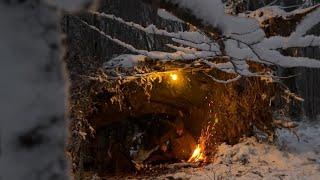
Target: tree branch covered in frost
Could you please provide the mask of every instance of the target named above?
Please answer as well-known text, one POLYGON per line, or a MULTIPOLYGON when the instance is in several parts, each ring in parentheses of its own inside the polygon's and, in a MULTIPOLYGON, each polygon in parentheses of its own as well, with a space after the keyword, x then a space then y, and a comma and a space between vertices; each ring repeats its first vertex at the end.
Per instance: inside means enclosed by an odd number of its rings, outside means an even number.
POLYGON ((96 15, 100 17, 106 18, 112 20, 114 20, 118 22, 134 28, 144 32, 148 34, 152 34, 170 37, 171 39, 172 37, 175 42, 181 42, 179 43, 183 44, 183 42, 187 45, 192 47, 195 48, 206 51, 210 50, 211 51, 219 51, 218 45, 217 44, 212 42, 212 40, 208 37, 198 32, 189 32, 187 31, 174 33, 172 32, 168 32, 165 30, 159 29, 154 25, 153 24, 148 26, 149 27, 144 27, 138 24, 131 22, 127 22, 121 18, 115 16, 111 14, 100 13, 91 11, 91 13, 96 15))
MULTIPOLYGON (((292 32, 290 36, 286 37, 276 36, 264 39, 261 43, 264 46, 270 49, 276 49, 285 48, 283 49, 294 47, 320 46, 320 37, 318 36, 310 35, 306 35, 307 31, 309 30, 316 25, 320 23, 320 10, 319 5, 310 8, 306 8, 306 10, 296 10, 295 13, 300 13, 304 13, 308 11, 313 10, 313 11, 306 15, 304 19, 298 24, 294 32, 292 32)), ((288 18, 294 14, 294 13, 286 13, 275 11, 279 13, 277 13, 273 12, 272 16, 269 17, 277 17, 281 16, 284 18, 288 18)), ((258 12, 262 12, 262 8, 261 10, 257 10, 258 12)), ((268 9, 268 13, 270 9, 268 9)), ((273 9, 275 9, 274 6, 273 9)))
MULTIPOLYGON (((90 13, 98 17, 117 22, 145 33, 168 37, 172 39, 172 43, 166 45, 175 51, 173 52, 165 52, 141 50, 133 46, 107 34, 98 28, 89 24, 83 20, 80 21, 103 36, 117 44, 129 50, 136 55, 122 55, 111 60, 105 64, 106 69, 114 74, 123 78, 138 74, 141 76, 148 72, 138 71, 135 67, 148 61, 156 61, 166 63, 170 62, 183 63, 187 65, 191 65, 196 62, 207 68, 217 69, 227 73, 234 74, 235 77, 228 80, 220 80, 207 73, 208 77, 219 83, 227 83, 237 80, 242 76, 266 76, 266 74, 250 72, 247 61, 251 61, 267 65, 278 65, 284 67, 301 67, 320 68, 320 60, 303 57, 292 57, 282 55, 278 50, 294 47, 320 46, 320 37, 312 35, 306 35, 307 31, 320 22, 320 9, 318 5, 307 9, 294 12, 290 14, 286 13, 273 6, 258 10, 247 17, 232 16, 225 13, 223 3, 219 0, 204 0, 200 1, 188 0, 161 0, 156 2, 161 8, 170 7, 177 7, 183 11, 189 12, 198 19, 200 19, 203 26, 196 27, 196 31, 170 32, 158 28, 154 25, 144 27, 133 22, 129 22, 119 17, 109 14, 91 11, 90 13), (267 17, 284 16, 291 16, 295 13, 299 13, 303 12, 307 14, 297 26, 295 31, 288 37, 279 36, 267 37, 266 36, 258 21, 249 17, 257 17, 253 14, 265 12, 264 21, 267 17), (214 62, 219 59, 223 59, 228 62, 214 62), (119 71, 119 67, 124 71, 121 73, 113 73, 119 71), (207 30, 218 29, 217 32, 207 30)), ((173 15, 176 11, 172 11, 170 15, 171 20, 173 15)), ((199 22, 186 22, 192 24, 199 24, 199 22)), ((182 17, 177 17, 177 19, 187 19, 182 17)), ((150 0, 145 0, 148 2, 154 2, 150 0)), ((259 16, 258 20, 263 19, 259 16)))
MULTIPOLYGON (((131 52, 139 54, 151 59, 158 60, 166 61, 169 60, 182 60, 186 61, 201 58, 213 57, 217 54, 215 52, 207 51, 196 51, 188 53, 185 53, 181 51, 177 51, 173 53, 156 51, 149 51, 137 49, 135 47, 120 40, 115 38, 113 38, 109 35, 108 35, 96 27, 88 24, 88 23, 82 20, 79 20, 82 22, 92 29, 98 32, 103 36, 117 44, 131 51, 131 52)), ((133 58, 133 57, 134 56, 130 57, 133 58)))

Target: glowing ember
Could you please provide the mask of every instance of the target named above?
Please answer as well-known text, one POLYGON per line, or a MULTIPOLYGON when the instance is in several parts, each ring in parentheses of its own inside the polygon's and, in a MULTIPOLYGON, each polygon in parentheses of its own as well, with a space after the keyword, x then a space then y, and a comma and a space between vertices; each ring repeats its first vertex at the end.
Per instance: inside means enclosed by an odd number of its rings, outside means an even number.
POLYGON ((170 76, 173 81, 177 81, 178 79, 178 75, 176 74, 170 74, 170 76))
POLYGON ((200 148, 202 147, 198 144, 192 155, 189 159, 188 162, 197 162, 202 161, 206 158, 205 157, 203 153, 203 148, 200 148))

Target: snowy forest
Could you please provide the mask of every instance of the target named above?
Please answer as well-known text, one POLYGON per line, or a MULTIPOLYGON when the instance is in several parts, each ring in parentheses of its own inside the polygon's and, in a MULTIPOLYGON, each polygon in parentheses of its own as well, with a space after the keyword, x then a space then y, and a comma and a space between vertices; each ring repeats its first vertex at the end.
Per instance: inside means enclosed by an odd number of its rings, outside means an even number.
POLYGON ((67 179, 86 180, 125 179, 189 179, 193 180, 248 179, 320 179, 320 0, 1 0, 0 5, 0 56, 4 64, 0 67, 1 78, 0 101, 2 115, 0 130, 0 180, 44 179, 63 180, 67 179))

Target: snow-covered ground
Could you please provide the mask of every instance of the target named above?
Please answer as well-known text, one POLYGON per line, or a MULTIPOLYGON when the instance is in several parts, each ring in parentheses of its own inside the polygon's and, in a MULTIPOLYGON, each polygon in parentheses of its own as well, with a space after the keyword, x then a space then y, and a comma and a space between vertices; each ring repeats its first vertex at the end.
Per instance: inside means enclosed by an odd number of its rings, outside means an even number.
POLYGON ((255 138, 249 138, 245 139, 240 143, 233 146, 223 144, 219 147, 217 156, 215 162, 204 167, 198 168, 191 168, 183 169, 173 174, 169 174, 159 177, 159 179, 233 179, 312 179, 316 180, 320 179, 320 123, 301 123, 297 130, 300 142, 294 134, 285 130, 279 130, 278 133, 279 139, 277 145, 272 145, 265 143, 258 143, 255 138))

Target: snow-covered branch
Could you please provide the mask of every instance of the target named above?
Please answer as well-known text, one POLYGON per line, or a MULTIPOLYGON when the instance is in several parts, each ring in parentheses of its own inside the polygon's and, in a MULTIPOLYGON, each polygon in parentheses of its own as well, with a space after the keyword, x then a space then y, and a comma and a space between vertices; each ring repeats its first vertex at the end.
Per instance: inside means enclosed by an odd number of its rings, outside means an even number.
MULTIPOLYGON (((218 46, 214 43, 212 41, 212 40, 203 34, 200 33, 196 31, 194 32, 187 31, 181 32, 169 32, 165 30, 159 29, 154 25, 152 24, 147 27, 144 27, 139 24, 137 24, 133 22, 128 22, 122 19, 111 14, 107 14, 103 13, 90 11, 90 13, 91 13, 100 17, 101 17, 116 21, 119 23, 126 25, 144 32, 148 34, 152 34, 164 36, 168 37, 187 42, 189 42, 193 43, 195 49, 196 48, 200 49, 203 44, 208 44, 206 45, 210 46, 212 42, 212 46, 218 46)), ((206 49, 201 49, 202 50, 208 50, 206 49)), ((217 51, 220 49, 216 49, 217 51)))
POLYGON ((242 77, 239 75, 238 75, 234 78, 226 80, 223 80, 215 78, 214 76, 206 73, 204 73, 214 81, 220 83, 227 84, 238 80, 242 77))
MULTIPOLYGON (((298 14, 309 12, 296 27, 294 32, 291 33, 289 37, 275 36, 269 38, 265 38, 261 43, 265 47, 271 50, 272 48, 273 50, 280 49, 285 49, 293 47, 297 47, 320 46, 320 37, 318 36, 310 35, 306 35, 309 30, 316 25, 320 23, 320 10, 319 6, 315 6, 315 7, 308 8, 305 10, 300 10, 295 13, 299 13, 298 14)), ((264 14, 270 13, 272 14, 270 17, 278 17, 289 18, 289 17, 294 15, 294 13, 276 12, 272 12, 274 13, 268 12, 272 9, 268 9, 267 13, 261 10, 264 10, 263 9, 259 10, 256 10, 261 13, 264 12, 264 14)))
POLYGON ((79 19, 82 23, 86 25, 93 30, 94 30, 109 40, 127 49, 133 53, 139 54, 151 59, 156 60, 168 61, 169 60, 179 60, 184 61, 193 60, 201 58, 205 58, 214 57, 217 55, 216 52, 206 51, 196 51, 188 53, 186 53, 181 51, 177 51, 173 53, 156 51, 150 51, 137 49, 133 46, 118 39, 112 37, 104 32, 98 28, 94 26, 89 24, 83 20, 79 19))
MULTIPOLYGON (((197 61, 213 69, 217 69, 224 72, 238 75, 237 77, 226 81, 217 79, 208 75, 212 79, 220 83, 232 82, 238 79, 242 76, 264 76, 260 73, 251 73, 247 61, 253 61, 261 64, 270 65, 277 65, 285 67, 301 67, 320 68, 320 60, 303 57, 292 57, 282 55, 278 50, 294 47, 320 46, 320 37, 306 34, 311 28, 320 22, 320 8, 317 6, 297 11, 296 13, 303 14, 307 14, 297 26, 294 32, 288 37, 279 36, 267 37, 263 30, 260 26, 262 21, 262 17, 257 18, 259 21, 249 17, 256 17, 255 13, 265 12, 263 22, 268 17, 282 16, 287 18, 293 16, 293 13, 286 13, 273 6, 269 6, 252 13, 247 17, 232 16, 224 13, 223 4, 220 0, 205 0, 201 1, 187 0, 162 0, 159 2, 164 4, 168 7, 176 6, 180 8, 183 12, 188 11, 193 16, 200 20, 202 26, 196 27, 197 31, 192 31, 170 32, 158 28, 152 24, 146 27, 136 23, 127 21, 114 15, 91 11, 90 13, 98 17, 116 22, 133 28, 148 34, 152 34, 171 38, 173 44, 166 44, 176 52, 165 52, 141 50, 116 38, 112 37, 96 27, 82 20, 79 20, 89 27, 115 43, 138 55, 122 55, 116 58, 112 59, 107 63, 108 69, 114 69, 120 67, 131 71, 126 71, 128 76, 136 69, 135 66, 142 64, 147 60, 154 60, 163 62, 174 61, 178 61, 189 64, 197 61), (214 62, 216 58, 223 58, 228 62, 220 63, 214 62), (213 32, 208 32, 208 29, 218 29, 221 31, 213 32), (214 34, 211 38, 210 34, 210 33, 214 34)), ((177 19, 187 19, 178 15, 177 19)), ((190 22, 185 23, 198 24, 200 23, 190 22)), ((173 16, 180 13, 173 13, 173 16)))

